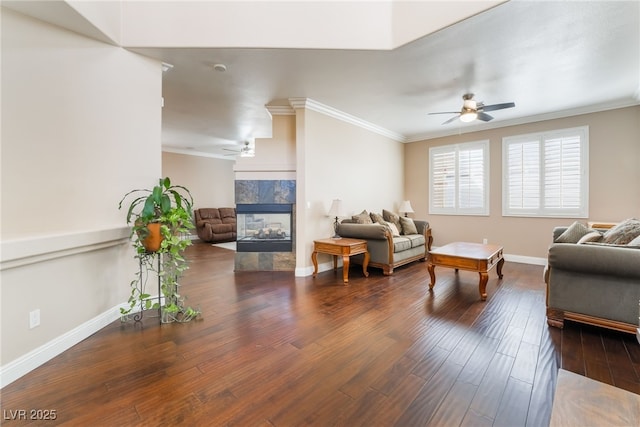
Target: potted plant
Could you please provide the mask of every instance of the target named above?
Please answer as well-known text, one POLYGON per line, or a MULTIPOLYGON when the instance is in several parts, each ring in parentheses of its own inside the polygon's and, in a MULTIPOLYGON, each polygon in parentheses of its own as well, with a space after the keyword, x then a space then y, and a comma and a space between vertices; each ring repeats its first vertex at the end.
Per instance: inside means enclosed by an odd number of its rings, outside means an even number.
POLYGON ((125 194, 117 207, 121 209, 126 200, 131 200, 127 212, 126 223, 132 225, 131 238, 140 266, 135 278, 131 283, 131 291, 128 308, 121 308, 121 319, 126 322, 136 306, 140 306, 140 312, 134 315, 134 320, 141 320, 143 310, 160 309, 162 323, 177 321, 184 322, 191 320, 199 315, 200 311, 184 305, 184 297, 180 296, 178 279, 189 266, 183 255, 184 250, 191 244, 191 240, 182 238, 183 234, 194 228, 192 216, 193 197, 186 187, 172 184, 169 177, 159 179, 158 184, 151 189, 135 189, 125 194), (164 305, 145 291, 149 273, 155 273, 159 279, 160 292, 164 298, 164 305))

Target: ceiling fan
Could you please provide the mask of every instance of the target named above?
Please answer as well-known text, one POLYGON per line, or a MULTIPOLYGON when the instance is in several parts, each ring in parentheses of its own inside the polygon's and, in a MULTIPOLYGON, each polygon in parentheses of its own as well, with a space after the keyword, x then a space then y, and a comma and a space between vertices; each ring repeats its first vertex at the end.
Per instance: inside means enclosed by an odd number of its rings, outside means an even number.
POLYGON ((515 107, 515 103, 511 102, 498 104, 486 105, 482 102, 473 99, 474 95, 475 94, 469 93, 462 95, 463 101, 463 105, 460 112, 438 112, 428 113, 429 115, 440 114, 456 114, 455 116, 442 123, 443 125, 451 122, 459 117, 462 122, 470 122, 475 120, 479 120, 487 122, 493 119, 492 115, 486 114, 486 111, 492 111, 515 107))
POLYGON ((226 156, 235 156, 239 154, 241 158, 242 157, 254 157, 255 155, 255 149, 251 146, 249 141, 245 141, 243 146, 238 150, 234 150, 225 148, 222 149, 226 151, 231 151, 235 153, 236 154, 226 154, 226 156))

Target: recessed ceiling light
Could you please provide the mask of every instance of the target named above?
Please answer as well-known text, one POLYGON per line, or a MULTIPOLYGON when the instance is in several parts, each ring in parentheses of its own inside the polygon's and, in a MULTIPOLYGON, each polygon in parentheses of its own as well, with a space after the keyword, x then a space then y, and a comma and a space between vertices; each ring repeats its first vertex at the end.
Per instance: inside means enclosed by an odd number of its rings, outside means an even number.
POLYGON ((222 64, 216 64, 212 66, 215 71, 221 72, 225 72, 227 69, 226 65, 222 64))

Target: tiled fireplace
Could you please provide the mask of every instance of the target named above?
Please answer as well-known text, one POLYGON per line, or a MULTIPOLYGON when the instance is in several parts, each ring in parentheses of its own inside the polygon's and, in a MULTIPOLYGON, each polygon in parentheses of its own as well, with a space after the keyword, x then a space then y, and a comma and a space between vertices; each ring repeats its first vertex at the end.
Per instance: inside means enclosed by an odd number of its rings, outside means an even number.
POLYGON ((287 271, 295 269, 295 180, 235 180, 235 191, 238 233, 237 242, 237 250, 235 258, 235 271, 287 271))

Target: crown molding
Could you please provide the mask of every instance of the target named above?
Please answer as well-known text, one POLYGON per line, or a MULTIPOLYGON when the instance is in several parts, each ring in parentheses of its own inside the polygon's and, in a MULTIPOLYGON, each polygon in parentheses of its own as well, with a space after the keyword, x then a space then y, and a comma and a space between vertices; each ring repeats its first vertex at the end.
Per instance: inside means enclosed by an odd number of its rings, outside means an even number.
POLYGON ((407 142, 407 138, 403 135, 376 125, 354 116, 309 98, 289 98, 289 103, 294 110, 303 108, 311 110, 348 123, 370 131, 381 135, 402 143, 407 142))
POLYGON ((271 116, 280 115, 295 115, 295 110, 292 106, 286 105, 265 105, 265 107, 271 116))
POLYGON ((235 156, 226 156, 207 152, 190 149, 185 149, 173 147, 162 147, 162 152, 165 152, 179 154, 194 156, 202 157, 215 158, 228 161, 235 161, 235 156))

